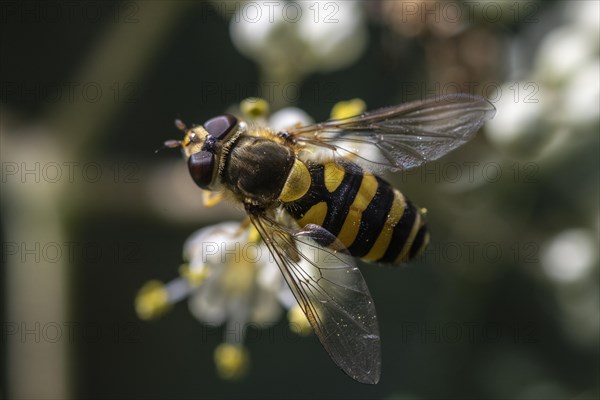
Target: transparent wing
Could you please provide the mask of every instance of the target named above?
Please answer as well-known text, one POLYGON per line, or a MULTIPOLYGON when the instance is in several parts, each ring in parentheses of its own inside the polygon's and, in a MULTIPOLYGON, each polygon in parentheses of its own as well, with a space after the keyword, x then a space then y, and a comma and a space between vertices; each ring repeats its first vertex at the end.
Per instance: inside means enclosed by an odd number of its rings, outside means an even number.
POLYGON ((250 213, 251 219, 276 261, 286 281, 322 344, 332 359, 348 376, 362 383, 375 384, 380 380, 381 354, 378 324, 374 304, 362 275, 341 243, 330 233, 318 225, 308 225, 300 230, 293 231, 280 225, 264 215, 250 213), (318 243, 330 243, 327 249, 318 243))
POLYGON ((371 169, 410 169, 439 158, 470 140, 487 120, 491 119, 495 114, 495 107, 487 100, 479 96, 460 94, 432 98, 381 109, 345 119, 329 121, 287 131, 297 142, 322 151, 333 151, 333 155, 349 158, 371 169))

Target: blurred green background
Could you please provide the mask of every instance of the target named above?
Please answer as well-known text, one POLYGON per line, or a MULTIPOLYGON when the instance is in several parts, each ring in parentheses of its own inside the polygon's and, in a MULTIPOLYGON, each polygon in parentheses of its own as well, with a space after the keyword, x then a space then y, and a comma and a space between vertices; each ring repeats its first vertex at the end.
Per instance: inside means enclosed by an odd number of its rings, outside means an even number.
POLYGON ((0 2, 0 111, 2 246, 2 398, 379 398, 383 399, 474 398, 493 399, 598 398, 600 306, 598 255, 599 207, 599 14, 597 1, 518 2, 327 1, 217 2, 166 1, 0 2), (178 275, 183 242, 198 228, 242 216, 225 204, 206 211, 177 151, 154 152, 167 139, 180 139, 172 120, 200 123, 237 105, 246 96, 261 96, 270 102, 273 110, 296 106, 318 121, 327 119, 335 102, 360 97, 370 109, 458 91, 485 95, 497 106, 497 115, 470 144, 419 170, 387 177, 427 211, 433 239, 425 255, 404 268, 361 267, 378 309, 383 350, 382 380, 374 387, 354 383, 335 367, 314 336, 303 338, 290 333, 283 318, 271 330, 250 330, 245 344, 251 358, 247 375, 236 382, 220 378, 215 369, 212 353, 226 335, 223 327, 208 327, 195 320, 183 302, 155 322, 140 321, 133 303, 138 289, 151 278, 166 282, 178 275))

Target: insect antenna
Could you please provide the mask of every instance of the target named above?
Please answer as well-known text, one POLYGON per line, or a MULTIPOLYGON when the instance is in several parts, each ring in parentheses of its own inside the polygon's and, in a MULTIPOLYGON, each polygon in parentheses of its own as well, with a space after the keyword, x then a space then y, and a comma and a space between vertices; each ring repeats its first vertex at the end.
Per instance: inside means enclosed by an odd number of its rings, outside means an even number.
POLYGON ((181 120, 179 119, 175 119, 175 124, 176 128, 182 131, 185 131, 187 128, 186 124, 181 120))
POLYGON ((181 147, 182 145, 182 141, 178 140, 168 140, 163 143, 163 146, 155 150, 155 154, 162 150, 169 148, 174 148, 181 147))
MULTIPOLYGON (((155 154, 162 150, 169 148, 174 148, 181 147, 182 145, 182 141, 180 140, 168 140, 163 143, 163 146, 155 150, 155 154)), ((185 132, 187 130, 187 126, 186 125, 182 120, 177 118, 174 122, 176 128, 180 130, 185 132)))

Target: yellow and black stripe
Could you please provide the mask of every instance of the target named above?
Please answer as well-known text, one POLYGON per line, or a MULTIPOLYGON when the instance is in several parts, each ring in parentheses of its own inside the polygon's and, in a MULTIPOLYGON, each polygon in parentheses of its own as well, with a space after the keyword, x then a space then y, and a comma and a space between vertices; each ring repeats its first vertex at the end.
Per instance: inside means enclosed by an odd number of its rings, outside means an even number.
POLYGON ((341 241, 348 249, 351 255, 370 261, 392 264, 399 264, 407 261, 423 251, 430 239, 423 216, 415 206, 398 191, 381 178, 364 171, 356 164, 345 162, 339 163, 330 162, 323 164, 312 162, 303 163, 296 160, 284 189, 279 197, 283 202, 286 209, 300 225, 315 224, 323 227, 341 241))

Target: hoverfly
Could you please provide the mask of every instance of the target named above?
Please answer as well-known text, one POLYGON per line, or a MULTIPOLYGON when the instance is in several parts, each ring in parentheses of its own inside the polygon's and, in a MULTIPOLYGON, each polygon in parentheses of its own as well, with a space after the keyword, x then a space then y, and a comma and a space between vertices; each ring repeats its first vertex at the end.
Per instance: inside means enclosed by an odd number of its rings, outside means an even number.
POLYGON ((406 262, 423 251, 428 243, 429 237, 424 216, 403 194, 377 175, 384 170, 408 170, 440 157, 470 140, 488 119, 495 115, 495 107, 482 97, 461 94, 441 97, 385 108, 353 117, 275 131, 262 123, 246 122, 228 114, 211 118, 202 125, 187 128, 180 120, 175 123, 185 134, 182 141, 172 140, 165 142, 165 147, 181 147, 194 182, 202 189, 216 193, 217 198, 226 197, 242 206, 274 258, 291 290, 323 346, 337 365, 352 378, 363 383, 376 384, 380 379, 381 355, 378 323, 372 298, 354 259, 396 265, 406 262))

